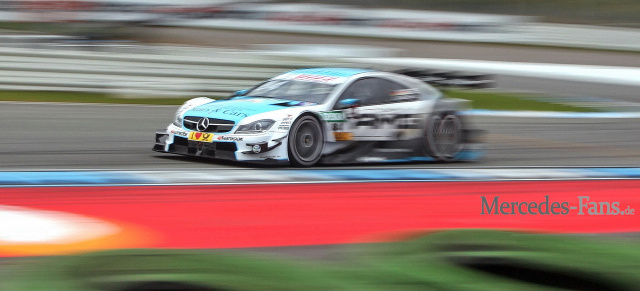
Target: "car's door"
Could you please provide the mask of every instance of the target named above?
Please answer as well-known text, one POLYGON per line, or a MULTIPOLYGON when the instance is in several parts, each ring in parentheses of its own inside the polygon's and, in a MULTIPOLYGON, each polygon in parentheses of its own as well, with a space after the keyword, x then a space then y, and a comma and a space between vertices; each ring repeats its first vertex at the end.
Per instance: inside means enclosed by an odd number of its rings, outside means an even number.
POLYGON ((405 128, 406 117, 414 111, 408 103, 415 101, 419 95, 418 91, 407 86, 385 78, 375 77, 366 77, 355 81, 348 87, 344 91, 338 99, 333 109, 343 111, 344 122, 332 124, 336 140, 393 140, 397 138, 401 129, 405 128))

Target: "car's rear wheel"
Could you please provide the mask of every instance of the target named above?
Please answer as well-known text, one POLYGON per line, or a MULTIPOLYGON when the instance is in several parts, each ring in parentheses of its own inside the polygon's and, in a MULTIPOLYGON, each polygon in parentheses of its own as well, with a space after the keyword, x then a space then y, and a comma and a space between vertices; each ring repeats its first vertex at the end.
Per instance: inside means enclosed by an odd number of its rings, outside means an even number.
POLYGON ((435 158, 440 161, 454 161, 463 148, 464 142, 462 122, 459 116, 452 112, 448 113, 440 114, 435 114, 429 117, 425 129, 425 152, 426 154, 435 158))
POLYGON ((317 119, 310 115, 303 115, 296 120, 291 127, 288 142, 289 159, 292 165, 305 167, 312 166, 320 160, 324 144, 324 137, 320 123, 317 119))

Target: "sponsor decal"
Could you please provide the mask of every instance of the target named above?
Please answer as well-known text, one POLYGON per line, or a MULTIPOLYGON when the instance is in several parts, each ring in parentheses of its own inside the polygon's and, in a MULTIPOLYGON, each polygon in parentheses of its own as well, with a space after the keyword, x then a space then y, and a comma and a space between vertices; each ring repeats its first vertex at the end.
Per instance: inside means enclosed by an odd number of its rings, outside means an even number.
POLYGON ((300 74, 296 76, 291 79, 297 80, 314 82, 325 83, 329 83, 334 82, 340 78, 329 76, 325 76, 309 74, 300 74))
POLYGON ((221 141, 243 141, 244 137, 227 136, 219 135, 216 138, 216 140, 221 141))
POLYGON ((500 201, 500 196, 494 196, 493 199, 489 199, 485 196, 481 196, 481 214, 486 215, 557 215, 567 215, 572 211, 576 211, 578 215, 635 215, 635 210, 628 206, 625 208, 620 206, 620 202, 614 201, 590 201, 590 196, 577 196, 578 207, 568 201, 550 201, 549 195, 545 195, 543 201, 500 201))
POLYGON ((172 130, 169 131, 169 132, 174 135, 178 136, 187 137, 189 133, 184 131, 172 130))
POLYGON ((370 127, 374 129, 378 129, 384 127, 384 125, 390 125, 396 128, 401 129, 415 129, 420 127, 420 115, 414 114, 355 114, 348 117, 350 119, 355 119, 357 120, 355 124, 356 127, 370 127))
POLYGON ((420 94, 419 95, 419 90, 411 88, 412 89, 405 89, 392 91, 390 94, 391 97, 394 102, 405 102, 417 100, 420 94))
POLYGON ((245 108, 233 106, 228 106, 230 107, 222 107, 214 108, 200 107, 192 109, 193 112, 206 112, 210 114, 216 113, 234 116, 240 117, 244 118, 250 116, 250 114, 244 112, 249 111, 253 111, 253 110, 245 108))
POLYGON ((210 133, 196 132, 191 132, 188 137, 188 140, 199 141, 203 142, 207 142, 211 143, 213 140, 214 135, 210 133))
POLYGON ((244 113, 233 110, 228 110, 222 110, 221 113, 223 114, 235 116, 242 117, 247 117, 250 115, 245 113, 244 113))
POLYGON ((290 114, 283 118, 278 127, 278 130, 289 130, 293 119, 291 114, 290 114))
POLYGON ((330 122, 332 131, 337 132, 344 131, 345 125, 344 127, 344 123, 336 122, 332 122, 334 123, 331 123, 330 122))
POLYGON ((409 89, 404 89, 392 91, 390 94, 392 96, 396 96, 411 95, 415 95, 419 94, 419 91, 416 89, 411 88, 409 89))
POLYGON ((333 134, 336 141, 348 141, 353 140, 353 133, 351 132, 334 132, 333 134))
POLYGON ((171 130, 170 133, 174 134, 175 136, 186 137, 184 138, 188 137, 189 133, 190 132, 178 130, 171 130))
POLYGON ((320 114, 322 118, 323 119, 328 122, 343 122, 347 121, 345 119, 344 112, 342 111, 330 111, 328 112, 321 112, 320 114))

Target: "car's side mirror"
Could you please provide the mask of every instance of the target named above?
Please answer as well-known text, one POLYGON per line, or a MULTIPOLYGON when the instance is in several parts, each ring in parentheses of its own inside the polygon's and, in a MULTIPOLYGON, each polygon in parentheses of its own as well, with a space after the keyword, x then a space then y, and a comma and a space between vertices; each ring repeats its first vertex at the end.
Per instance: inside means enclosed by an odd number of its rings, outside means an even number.
POLYGON ((245 90, 240 90, 236 91, 233 93, 232 93, 231 97, 236 97, 245 95, 249 90, 247 89, 243 89, 245 90))
POLYGON ((338 104, 337 109, 343 109, 352 108, 360 106, 360 102, 361 103, 359 99, 349 98, 351 99, 344 99, 339 101, 338 104))

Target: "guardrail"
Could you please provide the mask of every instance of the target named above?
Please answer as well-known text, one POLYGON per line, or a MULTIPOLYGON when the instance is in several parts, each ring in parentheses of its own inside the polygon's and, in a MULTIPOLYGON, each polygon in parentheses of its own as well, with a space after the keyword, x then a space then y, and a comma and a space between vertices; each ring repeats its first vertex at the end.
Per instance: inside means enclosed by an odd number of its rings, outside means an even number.
POLYGON ((335 56, 310 53, 299 47, 291 48, 280 53, 265 51, 242 51, 195 47, 128 45, 73 46, 53 44, 37 44, 36 49, 32 43, 29 47, 0 47, 0 90, 33 91, 73 91, 94 92, 141 97, 181 96, 186 97, 198 96, 225 97, 235 91, 248 88, 259 82, 284 72, 299 68, 340 66, 397 70, 437 86, 490 87, 495 84, 491 75, 503 75, 576 81, 613 85, 640 86, 640 68, 623 67, 501 62, 492 61, 427 59, 389 57, 390 52, 356 47, 338 47, 335 56), (359 51, 361 58, 353 57, 359 51))
MULTIPOLYGON (((158 97, 167 96, 196 96, 225 97, 238 90, 248 88, 261 81, 290 70, 308 67, 327 67, 334 66, 387 68, 365 60, 376 60, 375 56, 391 56, 395 51, 379 48, 355 46, 328 46, 323 49, 327 54, 302 47, 276 47, 274 51, 242 51, 195 47, 132 45, 76 45, 31 43, 25 48, 18 45, 0 47, 0 90, 35 91, 68 91, 95 92, 122 95, 158 97), (359 55, 358 61, 353 60, 354 55, 359 55)), ((400 72, 409 75, 418 74, 423 81, 439 86, 454 86, 479 88, 491 86, 492 82, 490 75, 442 71, 428 72, 424 66, 418 69, 400 72)))
POLYGON ((262 31, 281 33, 294 33, 316 35, 327 35, 336 36, 411 40, 420 41, 439 41, 473 43, 488 43, 580 48, 627 51, 635 52, 640 51, 640 29, 604 27, 581 25, 553 24, 530 22, 515 23, 501 26, 497 29, 489 30, 420 30, 397 27, 387 27, 344 25, 301 25, 293 23, 263 20, 208 19, 197 19, 193 20, 182 20, 163 23, 159 25, 182 27, 231 30, 262 31))
POLYGON ((123 45, 117 46, 96 46, 89 50, 75 46, 48 45, 45 49, 41 43, 37 48, 0 47, 0 90, 82 91, 107 93, 123 95, 160 96, 199 96, 204 95, 214 97, 228 96, 233 91, 250 87, 261 81, 283 72, 298 68, 324 66, 340 66, 344 63, 336 60, 317 60, 307 57, 278 55, 256 52, 246 52, 207 48, 187 47, 123 45))

